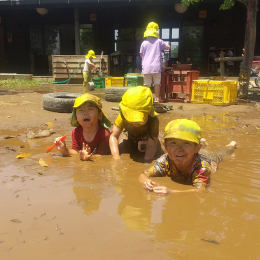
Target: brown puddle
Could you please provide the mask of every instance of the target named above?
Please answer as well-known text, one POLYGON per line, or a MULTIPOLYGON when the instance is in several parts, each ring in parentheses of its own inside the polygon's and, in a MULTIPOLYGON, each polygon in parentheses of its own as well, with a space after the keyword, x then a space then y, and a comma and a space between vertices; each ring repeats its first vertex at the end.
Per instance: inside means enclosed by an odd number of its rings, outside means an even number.
MULTIPOLYGON (((53 144, 54 139, 61 133, 39 139, 27 139, 25 135, 16 135, 28 132, 26 128, 16 131, 0 130, 0 152, 1 156, 0 167, 0 212, 1 216, 0 235, 0 249, 1 259, 114 259, 212 259, 259 259, 259 251, 255 244, 259 236, 260 168, 259 146, 260 130, 252 126, 242 126, 231 120, 229 115, 224 113, 213 116, 208 115, 191 117, 202 127, 202 134, 208 141, 210 150, 216 151, 233 140, 237 140, 238 146, 235 155, 228 158, 221 164, 217 173, 212 176, 211 184, 206 193, 160 196, 144 191, 138 180, 139 174, 151 164, 136 163, 127 155, 123 155, 121 161, 115 161, 108 155, 94 162, 81 162, 77 156, 67 158, 63 157, 54 149, 47 155, 44 150, 53 144), (16 159, 17 154, 26 153, 30 155, 22 159, 16 159), (39 164, 40 157, 48 163, 48 167, 44 167, 39 164), (4 139, 8 135, 15 138, 4 139)), ((168 178, 157 178, 156 181, 161 185, 165 185, 172 189, 186 189, 190 187, 173 182, 168 178)), ((163 129, 168 122, 174 118, 172 114, 160 114, 160 129, 163 129)), ((71 127, 63 126, 62 133, 67 135, 66 144, 71 147, 71 127)), ((162 142, 163 133, 159 133, 162 142)))

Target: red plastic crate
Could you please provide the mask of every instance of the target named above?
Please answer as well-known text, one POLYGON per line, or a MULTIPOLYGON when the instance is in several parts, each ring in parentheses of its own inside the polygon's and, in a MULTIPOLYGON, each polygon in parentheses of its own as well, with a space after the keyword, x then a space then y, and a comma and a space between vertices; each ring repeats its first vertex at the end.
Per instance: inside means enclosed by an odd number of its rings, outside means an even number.
POLYGON ((162 99, 164 99, 165 95, 167 100, 172 101, 179 102, 184 101, 182 96, 185 96, 185 100, 186 102, 191 100, 192 86, 192 82, 193 80, 197 80, 199 77, 199 71, 171 71, 167 72, 163 72, 161 76, 161 84, 160 95, 162 99), (181 95, 182 99, 177 98, 181 95))

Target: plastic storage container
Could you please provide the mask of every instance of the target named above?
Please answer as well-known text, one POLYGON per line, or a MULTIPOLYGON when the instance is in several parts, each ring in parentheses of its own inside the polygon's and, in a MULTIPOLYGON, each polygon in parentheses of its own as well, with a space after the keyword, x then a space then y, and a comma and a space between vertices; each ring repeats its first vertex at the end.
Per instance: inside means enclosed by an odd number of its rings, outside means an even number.
POLYGON ((95 88, 105 88, 105 78, 93 78, 92 80, 95 86, 95 88))
POLYGON ((95 86, 95 88, 105 88, 105 78, 110 77, 112 76, 106 76, 108 77, 93 78, 92 80, 95 86))
POLYGON ((129 74, 125 74, 124 79, 124 86, 143 86, 144 79, 143 75, 137 75, 129 74))
POLYGON ((232 81, 226 80, 228 81, 206 80, 193 80, 192 91, 192 100, 191 98, 192 103, 208 104, 219 105, 229 105, 236 104, 237 102, 237 81, 232 81))
POLYGON ((122 87, 124 83, 124 77, 107 77, 109 78, 105 78, 105 87, 109 87, 114 86, 122 87))

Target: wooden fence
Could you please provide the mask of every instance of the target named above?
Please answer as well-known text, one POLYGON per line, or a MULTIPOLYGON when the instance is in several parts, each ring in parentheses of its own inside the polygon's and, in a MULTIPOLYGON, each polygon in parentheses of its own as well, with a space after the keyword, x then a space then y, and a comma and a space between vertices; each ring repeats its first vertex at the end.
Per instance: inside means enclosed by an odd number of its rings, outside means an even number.
MULTIPOLYGON (((83 81, 83 72, 85 60, 85 55, 53 55, 52 57, 52 61, 53 77, 56 82, 59 82, 64 81, 72 77, 69 81, 64 83, 73 84, 81 84, 83 81), (73 76, 74 72, 76 74, 73 76)), ((100 55, 96 55, 96 60, 95 58, 94 63, 99 70, 100 68, 100 59, 101 59, 101 71, 103 72, 104 76, 109 76, 110 72, 109 67, 109 56, 107 55, 102 55, 102 60, 100 55)), ((94 71, 93 71, 92 75, 94 78, 98 77, 98 72, 94 71)))

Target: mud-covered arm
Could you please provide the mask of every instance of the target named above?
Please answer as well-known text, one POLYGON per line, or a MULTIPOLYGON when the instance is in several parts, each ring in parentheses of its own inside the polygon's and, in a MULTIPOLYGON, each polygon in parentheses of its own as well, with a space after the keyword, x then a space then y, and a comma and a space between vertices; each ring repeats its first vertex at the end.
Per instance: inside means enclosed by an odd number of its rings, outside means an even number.
POLYGON ((120 130, 115 124, 113 127, 113 130, 110 136, 109 143, 110 148, 111 152, 112 155, 114 159, 120 159, 119 148, 119 144, 118 140, 120 135, 122 132, 121 128, 120 130))
POLYGON ((65 156, 73 155, 74 154, 78 154, 78 152, 76 150, 72 149, 68 149, 66 145, 65 140, 61 141, 60 138, 56 138, 55 141, 56 146, 59 152, 65 156))
POLYGON ((147 141, 146 147, 146 151, 144 156, 144 160, 152 160, 154 157, 156 153, 157 147, 158 137, 154 137, 153 139, 149 137, 147 141))
POLYGON ((146 160, 152 160, 154 157, 156 153, 158 140, 159 130, 159 120, 157 116, 153 117, 149 117, 148 122, 148 137, 146 146, 146 150, 144 158, 146 160))
MULTIPOLYGON (((62 141, 61 142, 60 137, 55 139, 56 146, 59 152, 63 154, 65 156, 73 155, 74 154, 78 154, 79 148, 74 150, 73 145, 72 145, 72 149, 68 149, 66 145, 65 140, 62 141)), ((73 144, 78 147, 78 144, 75 137, 75 128, 72 132, 72 143, 73 144)))
MULTIPOLYGON (((143 188, 147 190, 148 191, 153 191, 153 188, 158 185, 153 181, 150 178, 149 180, 149 176, 147 174, 148 172, 146 171, 142 173, 139 176, 139 180, 143 186, 143 188)), ((150 166, 149 170, 151 168, 150 166)), ((154 167, 153 165, 152 167, 154 167)))
POLYGON ((148 190, 149 191, 153 191, 153 188, 157 186, 157 184, 149 178, 152 177, 161 177, 166 176, 166 171, 167 165, 166 161, 167 159, 167 155, 163 155, 162 157, 157 160, 156 161, 154 165, 150 167, 142 173, 139 176, 139 180, 143 185, 144 189, 148 190))

